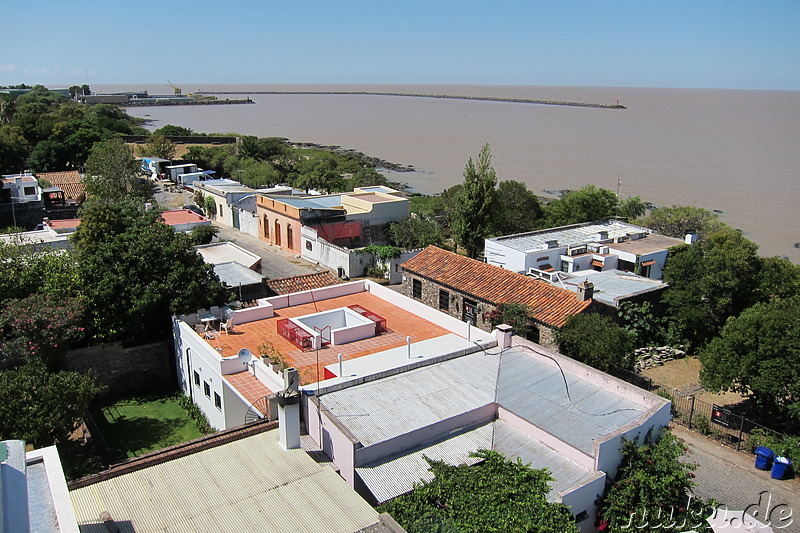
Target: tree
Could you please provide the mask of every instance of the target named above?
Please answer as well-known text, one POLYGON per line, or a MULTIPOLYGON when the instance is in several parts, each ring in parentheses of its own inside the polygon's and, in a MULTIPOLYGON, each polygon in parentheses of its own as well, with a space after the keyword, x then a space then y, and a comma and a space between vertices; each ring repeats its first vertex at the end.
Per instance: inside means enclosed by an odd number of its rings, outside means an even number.
POLYGON ((491 233, 495 235, 508 235, 535 230, 543 213, 538 197, 523 183, 517 181, 509 180, 500 182, 495 194, 493 213, 491 221, 491 233))
POLYGON ((458 195, 452 222, 453 235, 457 244, 464 247, 469 258, 476 258, 483 247, 484 239, 489 235, 494 195, 494 189, 497 182, 495 170, 491 165, 491 151, 487 143, 478 154, 477 164, 470 158, 467 163, 464 173, 463 187, 458 195))
POLYGON ((189 136, 198 135, 190 128, 168 124, 157 129, 152 133, 155 135, 160 135, 166 137, 179 136, 189 136))
POLYGON ((559 345, 559 351, 565 355, 601 370, 606 371, 614 367, 629 368, 631 361, 630 355, 633 349, 632 336, 625 330, 617 325, 610 318, 594 313, 583 313, 576 315, 570 316, 563 327, 554 334, 559 345))
POLYGON ((150 156, 170 160, 174 159, 176 152, 176 145, 164 136, 159 134, 154 134, 149 137, 146 143, 139 148, 139 156, 150 156))
POLYGON ((244 136, 239 139, 237 146, 237 151, 240 158, 245 159, 252 159, 258 161, 264 160, 264 150, 262 144, 256 136, 244 136))
POLYGON ((87 194, 108 201, 113 202, 129 196, 135 197, 148 198, 152 197, 152 191, 147 182, 139 176, 140 165, 134 158, 132 151, 119 139, 111 139, 94 144, 87 162, 85 178, 87 194))
POLYGON ((77 263, 74 253, 49 249, 37 250, 33 248, 12 243, 0 242, 0 295, 6 298, 15 299, 24 298, 36 293, 51 295, 61 298, 77 296, 81 285, 77 263))
POLYGON ((75 372, 63 372, 49 373, 43 364, 32 361, 15 369, 0 370, 0 405, 4 405, 0 412, 0 440, 20 439, 37 448, 51 445, 57 442, 64 441, 75 428, 92 399, 102 390, 95 383, 92 377, 75 372))
POLYGON ((701 531, 712 531, 706 520, 711 514, 717 502, 700 500, 690 495, 689 491, 694 485, 694 469, 697 465, 680 461, 681 457, 688 449, 668 429, 663 429, 658 441, 652 442, 650 432, 646 435, 642 444, 638 444, 636 440, 623 440, 622 452, 623 458, 612 484, 599 504, 600 531, 611 533, 624 532, 635 530, 660 531, 676 533, 692 530, 701 531))
POLYGON ((637 222, 651 229, 658 233, 677 238, 684 238, 687 233, 694 232, 702 239, 728 227, 718 219, 718 215, 707 210, 698 207, 674 205, 670 207, 662 207, 653 209, 648 217, 637 222))
POLYGON ((322 191, 326 193, 340 191, 344 188, 345 182, 338 169, 338 164, 336 159, 329 155, 316 158, 303 160, 297 166, 297 170, 299 174, 295 181, 294 185, 307 191, 311 189, 322 191))
POLYGON ((209 195, 204 197, 203 203, 203 207, 207 215, 211 217, 215 217, 217 213, 217 209, 215 200, 213 196, 209 195))
POLYGON ((75 245, 80 258, 81 275, 84 281, 84 294, 93 335, 102 340, 127 339, 141 335, 151 338, 166 334, 171 330, 170 315, 224 302, 227 294, 212 269, 195 251, 188 237, 175 231, 161 221, 158 213, 135 207, 130 203, 95 205, 84 212, 79 232, 87 226, 86 233, 76 234, 75 245), (98 231, 107 226, 109 231, 98 231))
POLYGON ((24 169, 27 155, 30 149, 29 144, 18 127, 7 125, 0 125, 0 174, 6 174, 19 173, 24 169))
POLYGON ((209 244, 219 232, 219 228, 212 225, 200 225, 192 228, 189 236, 192 243, 194 246, 200 245, 209 244))
POLYGON ((531 329, 531 314, 532 310, 531 306, 517 302, 508 302, 506 303, 500 303, 495 310, 490 313, 490 320, 493 328, 501 324, 506 324, 512 326, 514 334, 515 334, 526 338, 531 329))
POLYGON ((783 408, 800 400, 800 296, 786 299, 775 299, 749 307, 738 316, 728 320, 717 338, 713 339, 698 355, 702 364, 701 381, 704 387, 711 391, 730 390, 750 396, 762 409, 783 408))
POLYGON ((250 159, 239 161, 239 168, 236 173, 235 178, 244 185, 256 189, 274 186, 280 181, 281 177, 280 172, 269 162, 250 159))
POLYGON ((656 316, 651 303, 646 301, 639 304, 629 301, 625 301, 619 307, 618 314, 622 327, 631 334, 635 347, 657 346, 666 343, 669 337, 667 320, 662 316, 656 316))
POLYGON ((700 348, 716 335, 729 317, 736 316, 757 300, 757 281, 760 261, 757 255, 757 245, 747 239, 738 231, 727 229, 715 233, 693 245, 683 245, 672 252, 666 264, 663 278, 670 285, 662 299, 668 310, 668 314, 680 335, 693 347, 700 348))
POLYGON ((27 166, 35 172, 45 172, 58 171, 67 168, 70 158, 67 148, 63 143, 53 140, 42 140, 36 144, 27 159, 27 166))
POLYGON ((562 198, 551 203, 545 210, 546 226, 553 227, 598 220, 614 216, 616 212, 617 198, 613 191, 597 187, 593 185, 588 185, 578 190, 569 192, 562 198))
POLYGON ((762 301, 767 301, 774 298, 787 298, 800 295, 800 265, 796 265, 787 259, 775 256, 777 257, 770 257, 762 258, 758 280, 758 287, 759 299, 762 301))
POLYGON ((435 221, 420 217, 411 217, 395 222, 389 223, 388 234, 391 241, 394 245, 406 250, 418 248, 423 248, 432 245, 441 246, 444 239, 440 227, 435 221))
POLYGON ((426 458, 434 477, 432 481, 419 483, 411 493, 399 497, 379 507, 379 512, 388 512, 408 533, 451 532, 506 532, 515 531, 538 532, 578 532, 573 516, 566 505, 547 502, 548 485, 553 479, 547 469, 535 470, 519 461, 507 461, 499 452, 480 450, 469 455, 482 460, 479 464, 453 466, 426 458))
POLYGON ((633 197, 629 197, 619 202, 617 208, 617 214, 628 222, 639 218, 647 212, 647 205, 638 195, 633 197))

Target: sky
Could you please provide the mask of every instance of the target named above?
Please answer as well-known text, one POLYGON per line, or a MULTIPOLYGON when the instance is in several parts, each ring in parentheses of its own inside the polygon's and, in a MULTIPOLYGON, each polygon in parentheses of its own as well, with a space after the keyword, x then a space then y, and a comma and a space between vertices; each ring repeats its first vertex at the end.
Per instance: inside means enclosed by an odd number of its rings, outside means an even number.
POLYGON ((7 2, 2 11, 4 34, 0 48, 0 85, 40 83, 52 87, 78 84, 259 83, 454 84, 667 87, 800 90, 800 1, 796 0, 660 0, 448 1, 273 1, 139 0, 132 2, 86 0, 71 3, 27 0, 7 2))

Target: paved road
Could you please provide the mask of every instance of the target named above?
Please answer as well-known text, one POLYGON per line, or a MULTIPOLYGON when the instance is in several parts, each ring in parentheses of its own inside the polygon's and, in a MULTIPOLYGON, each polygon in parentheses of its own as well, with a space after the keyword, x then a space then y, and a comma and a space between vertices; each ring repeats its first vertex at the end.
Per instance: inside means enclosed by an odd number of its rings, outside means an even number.
POLYGON ((713 439, 709 439, 680 426, 675 425, 674 434, 684 440, 690 449, 689 460, 698 464, 695 480, 697 484, 694 491, 697 496, 703 499, 713 498, 723 503, 731 510, 745 510, 763 522, 770 521, 776 533, 789 533, 800 532, 800 479, 786 480, 782 481, 771 479, 770 472, 757 470, 754 466, 754 457, 723 446, 713 439))

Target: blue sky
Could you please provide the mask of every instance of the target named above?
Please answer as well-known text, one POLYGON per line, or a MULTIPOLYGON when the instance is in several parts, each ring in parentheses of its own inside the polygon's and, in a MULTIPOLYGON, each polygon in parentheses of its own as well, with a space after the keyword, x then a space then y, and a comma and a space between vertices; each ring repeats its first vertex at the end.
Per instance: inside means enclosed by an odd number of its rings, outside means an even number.
POLYGON ((800 1, 717 0, 671 1, 560 0, 521 2, 434 1, 282 2, 264 0, 219 2, 174 0, 125 2, 86 0, 71 3, 30 0, 7 2, 2 11, 4 37, 0 46, 0 85, 22 83, 52 85, 130 83, 333 83, 392 83, 626 86, 800 90, 800 1))

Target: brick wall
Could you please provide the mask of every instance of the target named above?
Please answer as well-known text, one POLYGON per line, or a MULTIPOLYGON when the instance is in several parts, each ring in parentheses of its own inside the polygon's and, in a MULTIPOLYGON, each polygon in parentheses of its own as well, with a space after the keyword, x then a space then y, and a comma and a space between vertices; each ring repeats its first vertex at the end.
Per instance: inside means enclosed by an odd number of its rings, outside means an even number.
POLYGON ((108 387, 106 394, 122 394, 147 390, 171 385, 173 381, 171 366, 170 339, 153 343, 131 347, 124 347, 119 343, 106 344, 69 351, 65 356, 65 369, 85 373, 91 371, 97 382, 108 387))

